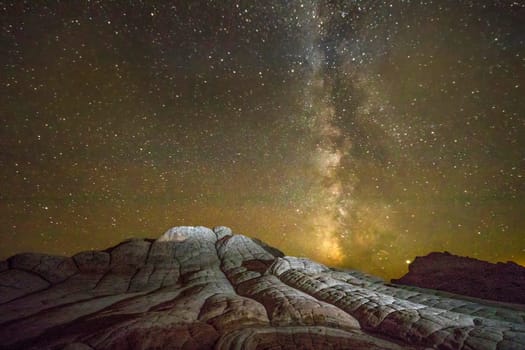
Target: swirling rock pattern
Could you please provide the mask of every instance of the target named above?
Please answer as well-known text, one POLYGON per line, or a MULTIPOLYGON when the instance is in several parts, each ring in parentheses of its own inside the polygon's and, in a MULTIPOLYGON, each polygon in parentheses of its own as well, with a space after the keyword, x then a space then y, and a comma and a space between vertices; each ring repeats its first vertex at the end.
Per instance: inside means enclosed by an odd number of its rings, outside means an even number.
POLYGON ((525 349, 525 307, 470 299, 435 291, 386 284, 380 279, 354 271, 335 270, 307 259, 284 256, 280 251, 248 237, 233 234, 230 228, 174 227, 156 240, 132 239, 105 251, 80 252, 72 257, 60 257, 41 254, 18 254, 0 263, 0 349, 63 349, 70 350, 101 349, 477 349, 525 349))

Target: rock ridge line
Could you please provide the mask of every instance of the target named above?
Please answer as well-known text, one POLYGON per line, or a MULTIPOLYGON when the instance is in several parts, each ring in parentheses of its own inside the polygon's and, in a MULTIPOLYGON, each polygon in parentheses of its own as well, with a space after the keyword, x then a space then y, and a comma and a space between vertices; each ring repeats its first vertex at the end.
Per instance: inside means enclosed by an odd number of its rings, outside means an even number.
POLYGON ((381 279, 358 272, 333 269, 305 258, 287 256, 277 249, 223 226, 213 228, 181 226, 172 228, 157 239, 130 239, 104 251, 88 251, 65 257, 34 253, 18 254, 0 262, 0 349, 63 349, 67 350, 106 349, 390 349, 432 349, 501 350, 525 348, 525 311, 510 304, 485 303, 427 290, 384 283, 381 279))

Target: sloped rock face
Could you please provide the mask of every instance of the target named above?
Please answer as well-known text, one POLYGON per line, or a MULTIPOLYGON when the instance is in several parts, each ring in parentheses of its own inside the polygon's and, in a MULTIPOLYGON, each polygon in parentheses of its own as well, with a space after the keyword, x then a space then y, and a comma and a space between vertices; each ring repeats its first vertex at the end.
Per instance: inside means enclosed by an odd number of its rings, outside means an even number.
POLYGON ((417 257, 409 266, 409 272, 401 278, 391 281, 395 283, 445 291, 479 298, 505 302, 525 304, 525 268, 512 262, 495 264, 467 257, 457 256, 446 252, 442 253, 435 252, 423 257, 417 257))
POLYGON ((429 349, 525 349, 525 312, 518 307, 486 305, 456 298, 448 298, 438 293, 384 284, 382 280, 353 271, 337 271, 306 259, 284 256, 279 250, 242 235, 234 235, 229 228, 175 227, 156 240, 129 240, 105 251, 80 253, 70 258, 35 254, 20 254, 0 263, 0 347, 7 349, 64 349, 69 350, 100 349, 429 349))

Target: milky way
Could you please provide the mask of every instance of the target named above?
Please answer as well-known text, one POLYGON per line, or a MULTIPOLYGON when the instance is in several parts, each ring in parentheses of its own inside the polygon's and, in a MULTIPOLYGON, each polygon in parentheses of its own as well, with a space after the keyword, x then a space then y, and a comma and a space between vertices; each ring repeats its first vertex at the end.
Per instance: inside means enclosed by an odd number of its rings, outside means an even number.
POLYGON ((202 1, 39 4, 1 1, 2 49, 0 151, 0 252, 3 257, 28 249, 67 255, 85 249, 101 249, 132 236, 155 237, 174 225, 227 225, 241 233, 256 236, 292 255, 305 255, 332 265, 359 269, 386 277, 400 276, 415 256, 443 250, 493 261, 510 260, 525 264, 524 202, 525 138, 525 83, 524 6, 514 1, 409 1, 387 2, 361 1, 202 1))

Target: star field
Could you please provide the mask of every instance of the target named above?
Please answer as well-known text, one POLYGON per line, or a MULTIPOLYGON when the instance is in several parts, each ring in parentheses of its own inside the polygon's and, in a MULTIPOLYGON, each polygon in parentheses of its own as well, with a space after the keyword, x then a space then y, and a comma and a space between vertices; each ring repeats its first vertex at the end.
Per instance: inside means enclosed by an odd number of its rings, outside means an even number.
POLYGON ((228 225, 237 232, 256 236, 292 255, 305 255, 336 266, 355 268, 389 278, 401 276, 414 256, 443 250, 488 260, 525 263, 524 173, 525 169, 525 5, 512 1, 399 1, 383 2, 355 1, 291 1, 55 2, 41 3, 17 1, 0 2, 1 44, 0 107, 0 255, 4 258, 20 251, 42 251, 60 254, 107 247, 129 237, 155 237, 174 225, 228 225))

